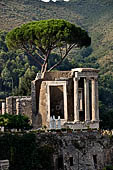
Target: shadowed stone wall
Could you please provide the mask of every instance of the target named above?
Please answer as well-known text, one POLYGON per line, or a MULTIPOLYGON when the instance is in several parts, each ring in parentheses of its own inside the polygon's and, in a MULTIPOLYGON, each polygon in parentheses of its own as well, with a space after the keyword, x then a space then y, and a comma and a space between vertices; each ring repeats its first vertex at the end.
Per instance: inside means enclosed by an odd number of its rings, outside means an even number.
POLYGON ((73 121, 74 119, 74 93, 73 92, 74 84, 72 79, 70 79, 68 80, 67 93, 67 98, 68 112, 68 121, 73 121))
POLYGON ((11 97, 7 97, 6 100, 6 113, 11 114, 18 114, 16 115, 20 114, 25 115, 29 117, 31 122, 32 122, 32 106, 31 97, 23 96, 9 96, 11 97))
POLYGON ((49 134, 51 133, 45 134, 41 134, 37 135, 37 140, 39 144, 40 142, 40 146, 49 146, 53 147, 54 151, 53 156, 53 163, 54 167, 53 170, 102 170, 105 166, 109 165, 113 165, 113 136, 111 137, 107 135, 103 135, 96 131, 94 132, 89 132, 86 131, 82 132, 62 133, 60 135, 56 133, 54 134, 49 134))
POLYGON ((111 135, 104 135, 104 132, 103 134, 98 131, 75 131, 71 133, 64 132, 60 132, 56 131, 58 132, 36 133, 29 133, 25 134, 21 133, 17 134, 10 134, 10 136, 7 134, 1 134, 0 137, 1 141, 0 145, 1 149, 1 158, 2 160, 5 155, 5 159, 9 159, 10 161, 10 170, 12 166, 17 167, 18 170, 22 170, 29 166, 30 164, 30 167, 34 167, 33 169, 37 170, 41 169, 39 167, 44 170, 99 170, 103 170, 104 167, 108 165, 113 165, 113 136, 111 135), (50 169, 49 168, 44 166, 44 162, 47 165, 52 165, 50 169), (11 148, 14 148, 15 152, 12 158, 12 152, 11 148), (10 143, 9 144, 9 139, 11 139, 10 143), (23 164, 20 163, 21 160, 23 164), (25 141, 27 142, 25 145, 25 141), (32 149, 28 148, 31 147, 32 149), (42 148, 41 150, 39 149, 42 148), (19 159, 18 157, 19 154, 19 159), (37 166, 38 163, 38 168, 37 166))
MULTIPOLYGON (((19 107, 20 111, 19 109, 20 114, 25 115, 29 117, 31 122, 32 122, 32 108, 31 97, 25 97, 27 98, 23 98, 19 99, 20 105, 20 109, 19 107)), ((17 107, 17 109, 18 109, 18 108, 17 107)))

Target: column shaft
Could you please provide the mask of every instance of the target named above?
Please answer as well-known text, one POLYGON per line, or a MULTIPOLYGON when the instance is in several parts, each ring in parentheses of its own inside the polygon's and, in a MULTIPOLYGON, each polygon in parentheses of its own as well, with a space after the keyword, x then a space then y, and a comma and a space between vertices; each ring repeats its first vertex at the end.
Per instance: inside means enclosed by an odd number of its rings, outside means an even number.
POLYGON ((96 113, 97 112, 96 105, 96 84, 95 79, 92 79, 92 120, 95 121, 96 121, 97 118, 96 113))
POLYGON ((20 113, 20 99, 16 99, 16 115, 19 115, 20 113))
POLYGON ((74 121, 77 121, 75 122, 79 121, 79 116, 78 103, 79 105, 78 100, 78 79, 76 78, 74 78, 74 121))
POLYGON ((66 122, 68 118, 67 107, 67 89, 66 82, 63 86, 63 90, 64 102, 64 118, 66 122))
POLYGON ((85 104, 85 121, 89 121, 90 120, 90 116, 89 105, 89 79, 85 78, 87 79, 84 79, 84 90, 85 104))
POLYGON ((4 102, 2 102, 2 115, 6 113, 6 103, 4 102))
POLYGON ((98 92, 98 80, 96 78, 96 85, 95 83, 96 87, 96 114, 97 112, 96 116, 97 114, 97 120, 99 120, 99 105, 98 92))

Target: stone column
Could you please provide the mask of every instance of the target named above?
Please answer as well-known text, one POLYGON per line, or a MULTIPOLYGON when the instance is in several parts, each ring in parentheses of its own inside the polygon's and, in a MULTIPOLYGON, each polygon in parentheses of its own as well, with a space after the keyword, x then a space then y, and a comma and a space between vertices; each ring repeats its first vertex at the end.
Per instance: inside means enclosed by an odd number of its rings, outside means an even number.
POLYGON ((85 104, 85 121, 89 121, 90 120, 90 116, 89 105, 89 80, 90 79, 86 78, 84 80, 84 90, 85 104))
POLYGON ((20 99, 16 99, 16 114, 19 115, 20 113, 20 99))
POLYGON ((47 96, 46 102, 47 100, 47 107, 46 105, 47 109, 47 121, 49 124, 50 120, 50 86, 47 82, 47 93, 46 98, 47 96))
POLYGON ((4 102, 2 102, 2 115, 6 113, 6 103, 4 102))
POLYGON ((98 79, 95 79, 96 92, 96 110, 97 116, 97 120, 99 120, 99 102, 98 89, 98 79))
POLYGON ((97 101, 96 92, 96 79, 94 79, 96 78, 92 79, 92 121, 96 121, 97 119, 97 109, 96 104, 97 106, 97 102, 96 99, 97 101))
MULTIPOLYGON (((35 122, 36 117, 37 113, 36 104, 36 81, 32 81, 31 84, 31 95, 32 101, 31 99, 32 103, 32 109, 33 117, 33 121, 35 122)), ((34 125, 35 123, 33 123, 33 127, 34 125)), ((38 102, 39 102, 39 101, 38 100, 38 102)))
POLYGON ((13 110, 13 97, 11 96, 12 97, 7 97, 6 100, 6 113, 11 114, 12 114, 13 110))
POLYGON ((79 121, 79 111, 78 104, 79 106, 78 92, 78 78, 74 78, 74 120, 75 122, 79 121))
POLYGON ((64 118, 66 122, 68 118, 67 105, 67 83, 65 82, 63 86, 63 90, 64 102, 64 118))

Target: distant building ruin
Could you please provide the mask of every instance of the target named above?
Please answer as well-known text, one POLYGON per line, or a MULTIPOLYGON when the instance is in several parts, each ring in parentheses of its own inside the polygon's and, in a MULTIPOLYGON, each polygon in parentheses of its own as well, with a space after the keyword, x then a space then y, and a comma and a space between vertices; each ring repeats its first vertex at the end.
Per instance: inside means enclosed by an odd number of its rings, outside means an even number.
POLYGON ((31 96, 10 96, 6 98, 6 101, 3 101, 2 104, 2 114, 6 114, 5 113, 18 115, 20 114, 25 115, 29 117, 32 123, 32 107, 31 96))
POLYGON ((56 128, 58 126, 57 123, 58 117, 60 117, 61 123, 61 127, 67 127, 75 129, 100 128, 99 127, 99 116, 98 95, 98 74, 99 70, 91 68, 77 68, 70 71, 67 71, 46 72, 44 79, 41 79, 41 75, 39 73, 36 78, 32 83, 32 105, 33 125, 36 129, 37 128, 44 126, 45 126, 50 129, 51 118, 54 118, 56 128))
POLYGON ((48 128, 58 128, 67 127, 75 129, 99 128, 99 117, 98 94, 98 74, 99 70, 91 68, 76 68, 69 71, 62 71, 46 72, 44 79, 41 79, 41 74, 38 73, 36 79, 32 83, 31 93, 31 97, 23 96, 11 96, 6 99, 6 103, 2 101, 2 114, 6 113, 13 114, 17 114, 27 115, 30 119, 32 123, 34 128, 39 128, 45 126, 48 128))

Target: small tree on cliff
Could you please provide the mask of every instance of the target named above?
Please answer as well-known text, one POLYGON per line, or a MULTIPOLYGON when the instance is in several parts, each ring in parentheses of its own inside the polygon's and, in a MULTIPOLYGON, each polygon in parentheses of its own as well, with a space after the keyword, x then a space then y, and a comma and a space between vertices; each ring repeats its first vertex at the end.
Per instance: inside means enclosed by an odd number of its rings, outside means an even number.
POLYGON ((69 53, 71 49, 75 47, 78 48, 82 48, 83 46, 88 47, 91 43, 91 39, 88 35, 86 31, 64 20, 60 19, 52 19, 48 20, 44 20, 32 22, 25 24, 10 31, 7 35, 6 40, 9 49, 22 49, 26 51, 28 55, 32 57, 40 67, 41 69, 42 76, 43 78, 44 74, 47 70, 50 71, 60 64, 66 57, 69 53), (60 60, 55 63, 54 64, 51 68, 48 68, 48 61, 52 55, 49 55, 53 52, 51 51, 59 52, 60 56, 61 56, 60 60))

